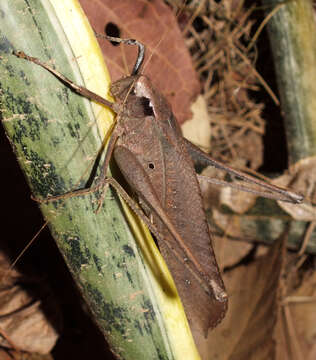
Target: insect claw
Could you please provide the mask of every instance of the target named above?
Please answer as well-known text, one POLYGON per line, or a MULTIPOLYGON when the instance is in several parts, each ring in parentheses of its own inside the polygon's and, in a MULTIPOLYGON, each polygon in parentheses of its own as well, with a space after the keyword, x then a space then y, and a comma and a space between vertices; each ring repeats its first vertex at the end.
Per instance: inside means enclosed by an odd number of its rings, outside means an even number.
POLYGON ((38 203, 45 203, 46 201, 45 200, 47 199, 41 199, 34 197, 36 196, 31 195, 31 197, 30 195, 31 199, 38 203))
POLYGON ((102 182, 104 184, 101 196, 99 200, 98 201, 98 206, 95 212, 95 214, 98 214, 105 199, 106 193, 109 186, 109 182, 108 184, 107 179, 106 179, 96 186, 102 186, 102 182))

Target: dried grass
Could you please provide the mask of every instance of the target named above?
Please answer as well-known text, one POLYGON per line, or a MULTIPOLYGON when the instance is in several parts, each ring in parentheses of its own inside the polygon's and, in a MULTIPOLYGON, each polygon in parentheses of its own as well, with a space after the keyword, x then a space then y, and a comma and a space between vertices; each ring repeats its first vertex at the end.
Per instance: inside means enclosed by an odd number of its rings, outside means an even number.
POLYGON ((203 92, 207 101, 212 130, 211 147, 211 153, 213 157, 236 165, 240 167, 248 166, 255 171, 262 165, 263 157, 263 150, 262 139, 265 129, 265 122, 262 117, 263 103, 256 103, 249 95, 249 91, 258 91, 263 87, 277 104, 278 99, 255 68, 257 53, 252 37, 253 33, 256 40, 261 30, 260 24, 250 18, 256 6, 246 7, 243 0, 223 0, 219 2, 213 0, 193 1, 183 7, 181 1, 169 0, 179 17, 179 22, 183 27, 183 32, 187 39, 187 43, 192 55, 195 67, 203 87, 203 92), (258 28, 258 32, 254 31, 258 28))

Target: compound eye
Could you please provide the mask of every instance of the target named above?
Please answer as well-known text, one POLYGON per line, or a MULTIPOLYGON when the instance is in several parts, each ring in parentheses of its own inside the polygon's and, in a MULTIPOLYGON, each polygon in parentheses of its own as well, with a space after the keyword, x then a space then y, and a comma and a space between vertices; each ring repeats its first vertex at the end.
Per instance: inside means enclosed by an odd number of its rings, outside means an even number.
POLYGON ((153 116, 154 114, 153 109, 150 103, 150 100, 149 99, 145 97, 141 97, 141 102, 144 110, 144 114, 148 116, 153 116))

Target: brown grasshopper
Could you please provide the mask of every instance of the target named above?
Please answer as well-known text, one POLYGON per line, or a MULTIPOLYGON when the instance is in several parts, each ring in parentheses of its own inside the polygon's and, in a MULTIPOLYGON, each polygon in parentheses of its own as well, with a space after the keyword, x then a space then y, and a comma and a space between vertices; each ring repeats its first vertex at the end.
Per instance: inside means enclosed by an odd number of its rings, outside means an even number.
MULTIPOLYGON (((138 46, 139 51, 132 75, 117 81, 111 87, 111 91, 117 102, 112 103, 85 88, 78 86, 51 67, 36 58, 30 57, 21 51, 15 55, 44 67, 77 93, 112 109, 117 113, 116 124, 107 148, 102 172, 97 181, 97 185, 89 189, 83 189, 70 193, 41 200, 45 202, 84 194, 104 187, 100 205, 104 198, 106 189, 110 183, 143 220, 157 239, 160 250, 173 276, 190 324, 207 334, 208 329, 216 326, 225 316, 228 300, 215 257, 208 225, 203 206, 198 176, 194 168, 194 163, 198 162, 214 166, 263 189, 255 192, 263 196, 296 203, 300 203, 304 198, 299 194, 274 186, 231 168, 214 160, 208 155, 182 137, 181 131, 169 105, 163 96, 154 88, 147 77, 139 73, 144 57, 144 46, 135 40, 114 38, 106 36, 108 40, 130 44, 138 46), (133 200, 115 179, 106 176, 109 163, 112 155, 135 196, 133 200)), ((227 184, 214 179, 206 180, 214 183, 227 184)), ((242 190, 254 192, 243 186, 238 186, 242 190)))

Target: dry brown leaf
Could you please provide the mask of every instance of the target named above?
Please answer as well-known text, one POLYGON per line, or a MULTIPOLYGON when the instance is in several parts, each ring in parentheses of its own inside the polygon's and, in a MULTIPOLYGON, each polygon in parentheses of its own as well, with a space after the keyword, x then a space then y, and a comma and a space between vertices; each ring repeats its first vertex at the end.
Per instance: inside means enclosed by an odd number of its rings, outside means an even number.
POLYGON ((6 350, 0 349, 0 359, 3 360, 12 360, 12 356, 5 351, 6 350))
MULTIPOLYGON (((316 275, 314 269, 313 271, 306 273, 300 286, 283 299, 282 315, 278 324, 277 331, 277 360, 312 360, 316 358, 316 314, 315 310, 316 300, 316 275)), ((284 292, 287 292, 286 285, 288 284, 284 283, 284 292)))
POLYGON ((284 240, 282 239, 272 247, 267 255, 259 259, 247 266, 240 266, 231 271, 223 276, 229 298, 229 305, 228 312, 224 320, 216 329, 209 333, 208 339, 204 341, 201 336, 198 345, 204 359, 233 360, 249 360, 253 359, 260 360, 274 359, 275 349, 273 334, 276 320, 279 292, 278 290, 281 271, 283 263, 282 260, 284 249, 284 240))
MULTIPOLYGON (((55 360, 51 354, 45 354, 28 353, 16 351, 7 351, 9 352, 5 355, 9 356, 8 360, 55 360)), ((2 352, 0 352, 0 359, 3 360, 7 360, 7 358, 6 357, 2 357, 2 352)))
MULTIPOLYGON (((231 236, 238 239, 243 239, 245 234, 244 233, 243 228, 241 223, 242 219, 239 215, 230 215, 224 214, 219 210, 215 208, 212 211, 212 218, 217 227, 218 227, 223 231, 224 231, 227 236, 231 236)), ((256 233, 250 234, 248 233, 249 238, 251 238, 256 233)))
MULTIPOLYGON (((145 59, 144 73, 150 78, 153 83, 166 97, 172 106, 173 111, 180 124, 191 117, 190 105, 200 92, 200 85, 193 67, 192 61, 173 12, 162 0, 154 0, 150 1, 138 0, 131 1, 127 0, 79 0, 92 26, 97 33, 103 33, 109 23, 119 28, 121 38, 131 38, 136 39, 146 45, 148 64, 145 59)), ((134 46, 114 46, 106 40, 98 39, 113 81, 118 79, 130 73, 137 57, 137 52, 134 46)))
MULTIPOLYGON (((22 288, 22 276, 18 274, 16 270, 9 272, 9 262, 1 252, 0 257, 0 272, 2 279, 2 283, 0 289, 0 334, 4 335, 0 339, 0 346, 32 353, 36 353, 45 354, 49 353, 54 346, 58 338, 58 334, 52 322, 52 319, 58 319, 58 308, 50 296, 46 286, 37 282, 32 284, 34 291, 34 286, 41 289, 41 293, 44 297, 44 300, 35 299, 27 289, 27 286, 22 288), (50 317, 47 316, 50 312, 50 317)), ((31 279, 27 282, 32 283, 31 279)))
MULTIPOLYGON (((227 206, 235 213, 240 214, 244 214, 255 205, 257 197, 256 195, 239 191, 228 186, 221 189, 220 198, 220 202, 221 206, 227 206)), ((234 181, 234 184, 243 186, 245 182, 239 181, 234 181)))
POLYGON ((273 183, 279 186, 287 187, 290 186, 291 188, 304 194, 307 200, 303 204, 295 205, 278 201, 278 205, 285 211, 291 215, 295 220, 304 221, 316 221, 316 208, 312 205, 316 203, 316 193, 315 189, 316 179, 316 174, 315 170, 316 166, 316 157, 313 158, 307 158, 302 160, 291 168, 289 173, 285 174, 278 178, 273 181, 273 183))
POLYGON ((203 96, 199 95, 194 103, 192 104, 191 109, 193 114, 192 118, 184 123, 181 128, 183 136, 194 144, 200 147, 204 150, 209 148, 211 136, 211 130, 209 116, 207 109, 207 105, 203 96))
POLYGON ((249 243, 240 241, 234 241, 227 239, 224 237, 214 236, 213 234, 212 238, 213 242, 213 246, 217 261, 221 265, 221 269, 224 269, 228 267, 231 267, 237 264, 250 252, 253 247, 253 245, 249 243))

